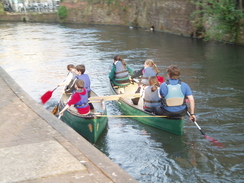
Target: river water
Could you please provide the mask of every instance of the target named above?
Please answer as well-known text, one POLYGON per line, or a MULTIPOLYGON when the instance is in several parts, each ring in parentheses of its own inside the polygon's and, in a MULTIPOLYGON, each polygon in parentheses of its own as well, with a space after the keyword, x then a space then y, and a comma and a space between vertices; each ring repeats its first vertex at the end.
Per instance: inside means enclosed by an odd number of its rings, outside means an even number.
MULTIPOLYGON (((69 25, 34 23, 0 23, 0 64, 21 87, 35 100, 40 103, 40 98, 46 91, 54 89, 67 75, 66 64, 85 64, 87 72, 90 76, 93 90, 100 95, 110 95, 108 73, 115 55, 120 54, 133 70, 138 70, 143 66, 145 59, 153 59, 160 69, 160 75, 166 77, 165 70, 171 64, 179 65, 181 69, 181 79, 190 85, 196 101, 196 114, 198 123, 207 135, 214 138, 223 144, 225 148, 219 148, 204 138, 196 126, 186 118, 185 123, 184 134, 179 136, 145 125, 130 118, 119 118, 109 117, 108 127, 95 145, 100 150, 138 181, 142 183, 181 182, 243 182, 244 166, 243 162, 244 156, 244 127, 243 123, 244 119, 244 47, 214 42, 206 42, 181 36, 159 32, 151 32, 144 29, 115 26, 89 25, 69 25)), ((44 106, 51 111, 58 101, 60 96, 61 88, 57 88, 52 97, 44 106)), ((106 102, 108 115, 114 115, 122 114, 113 102, 106 102)))

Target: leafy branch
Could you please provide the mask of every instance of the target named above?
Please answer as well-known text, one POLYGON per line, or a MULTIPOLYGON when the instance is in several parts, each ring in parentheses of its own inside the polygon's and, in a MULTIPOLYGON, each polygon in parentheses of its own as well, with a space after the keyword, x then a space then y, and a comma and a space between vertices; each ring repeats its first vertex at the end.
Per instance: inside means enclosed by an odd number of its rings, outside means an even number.
POLYGON ((236 2, 235 0, 197 0, 193 2, 191 2, 195 4, 198 10, 193 13, 192 16, 193 20, 192 22, 196 29, 197 30, 204 31, 205 33, 205 40, 223 40, 227 39, 231 42, 232 42, 236 41, 238 32, 240 25, 240 21, 244 16, 244 15, 241 9, 237 9, 236 2))

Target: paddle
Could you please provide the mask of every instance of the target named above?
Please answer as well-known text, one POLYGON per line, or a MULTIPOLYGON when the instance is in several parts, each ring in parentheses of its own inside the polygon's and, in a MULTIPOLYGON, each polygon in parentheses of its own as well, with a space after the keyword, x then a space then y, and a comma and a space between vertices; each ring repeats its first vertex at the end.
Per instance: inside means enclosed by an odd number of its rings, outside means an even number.
MULTIPOLYGON (((161 84, 164 82, 164 77, 160 76, 156 76, 160 85, 161 84)), ((137 79, 133 78, 132 81, 137 83, 141 82, 137 79)))
MULTIPOLYGON (((205 135, 203 136, 211 142, 218 146, 218 147, 223 148, 224 147, 223 144, 222 144, 213 138, 209 136, 208 136, 203 132, 201 128, 197 123, 196 121, 192 120, 198 128, 202 135, 205 135)), ((188 112, 187 110, 187 115, 190 116, 189 110, 188 112)))
POLYGON ((129 94, 115 95, 105 96, 91 97, 88 99, 89 101, 100 100, 106 101, 113 100, 119 100, 121 98, 131 98, 140 97, 140 93, 136 93, 134 94, 129 94))
POLYGON ((53 108, 52 113, 53 114, 55 114, 53 115, 57 114, 58 110, 58 104, 53 108))
POLYGON ((42 95, 40 99, 41 99, 42 103, 43 104, 44 104, 51 98, 52 94, 59 86, 57 86, 54 90, 50 91, 48 91, 43 95, 42 95))

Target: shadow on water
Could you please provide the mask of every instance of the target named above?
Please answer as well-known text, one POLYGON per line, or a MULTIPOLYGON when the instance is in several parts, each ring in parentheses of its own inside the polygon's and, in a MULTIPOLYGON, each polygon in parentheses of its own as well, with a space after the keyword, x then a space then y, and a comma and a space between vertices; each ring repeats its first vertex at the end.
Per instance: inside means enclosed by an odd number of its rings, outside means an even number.
MULTIPOLYGON (((206 42, 181 36, 159 32, 151 32, 140 29, 131 29, 127 27, 92 25, 67 25, 32 23, 1 23, 0 28, 0 64, 33 99, 40 103, 40 97, 46 92, 55 88, 57 84, 63 81, 67 74, 66 65, 71 64, 85 64, 87 72, 90 76, 93 90, 99 95, 110 95, 108 73, 115 55, 120 54, 134 71, 141 69, 146 59, 153 59, 160 70, 160 76, 166 77, 165 70, 171 64, 179 65, 181 69, 181 79, 190 85, 196 101, 196 112, 198 124, 202 127, 206 134, 221 142, 226 147, 219 149, 203 137, 195 125, 186 119, 183 136, 179 136, 145 125, 130 118, 109 118, 108 128, 102 135, 95 146, 141 183, 157 182, 243 182, 243 167, 244 128, 243 124, 244 96, 244 47, 213 42, 206 42)), ((62 88, 58 88, 53 94, 52 98, 43 106, 51 111, 58 102, 62 88)), ((112 102, 107 102, 106 104, 109 116, 122 114, 112 102)))

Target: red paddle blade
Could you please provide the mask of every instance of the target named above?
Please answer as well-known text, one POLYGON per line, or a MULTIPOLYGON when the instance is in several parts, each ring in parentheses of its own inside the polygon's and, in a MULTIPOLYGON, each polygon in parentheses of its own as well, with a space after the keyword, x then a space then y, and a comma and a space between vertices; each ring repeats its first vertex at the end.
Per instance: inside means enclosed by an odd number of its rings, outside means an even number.
POLYGON ((160 85, 161 84, 164 82, 164 77, 158 76, 156 76, 160 85))
POLYGON ((44 104, 51 98, 53 91, 49 91, 47 92, 40 98, 43 104, 44 104))
POLYGON ((224 147, 223 144, 222 144, 213 138, 206 135, 204 135, 205 138, 212 142, 220 148, 223 148, 224 147))

